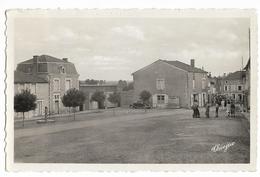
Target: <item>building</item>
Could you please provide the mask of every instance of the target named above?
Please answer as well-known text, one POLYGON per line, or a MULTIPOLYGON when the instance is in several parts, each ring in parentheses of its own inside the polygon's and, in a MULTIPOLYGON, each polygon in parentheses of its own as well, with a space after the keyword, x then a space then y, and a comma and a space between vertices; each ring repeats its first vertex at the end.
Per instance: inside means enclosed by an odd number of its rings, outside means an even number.
MULTIPOLYGON (((15 94, 20 93, 24 90, 28 90, 33 94, 37 96, 37 100, 36 103, 37 105, 36 110, 28 112, 28 117, 36 116, 40 116, 44 114, 44 107, 47 106, 48 106, 48 92, 45 91, 48 90, 49 86, 48 85, 48 81, 45 79, 40 77, 29 75, 19 71, 15 71, 14 74, 14 92, 15 94)), ((22 115, 21 113, 17 113, 16 112, 15 117, 22 117, 22 115)))
POLYGON ((223 94, 229 98, 233 100, 237 103, 242 103, 244 99, 244 91, 245 87, 244 83, 243 78, 245 75, 245 71, 235 71, 237 72, 230 73, 222 78, 221 90, 222 94, 223 94))
POLYGON ((75 88, 79 89, 79 85, 78 80, 79 75, 73 63, 69 62, 67 58, 59 59, 51 56, 45 55, 39 56, 33 56, 33 58, 25 61, 18 64, 16 69, 14 79, 15 89, 15 93, 17 93, 24 89, 29 87, 32 92, 36 95, 37 99, 37 115, 43 114, 44 107, 47 106, 50 114, 56 114, 68 112, 68 109, 64 107, 61 101, 61 97, 71 88, 75 88))
POLYGON ((250 65, 250 59, 249 59, 244 69, 245 70, 245 74, 243 78, 245 86, 244 89, 244 107, 246 110, 247 111, 251 110, 250 109, 250 70, 251 72, 250 65))
POLYGON ((140 94, 143 90, 147 90, 153 95, 151 100, 153 107, 166 107, 171 108, 180 107, 189 108, 193 105, 194 101, 198 101, 199 106, 204 106, 208 99, 207 94, 208 85, 207 72, 201 69, 195 67, 195 60, 191 59, 190 65, 177 61, 158 60, 151 64, 133 73, 134 87, 134 100, 138 100, 140 94))
POLYGON ((118 105, 112 103, 108 101, 108 99, 109 95, 113 93, 118 91, 117 84, 111 85, 112 84, 93 85, 87 84, 83 82, 80 82, 79 89, 84 93, 86 97, 85 102, 80 108, 81 111, 85 110, 89 110, 98 109, 98 103, 95 101, 91 101, 91 97, 95 92, 100 91, 98 92, 103 92, 106 97, 104 104, 105 108, 117 107, 118 105))

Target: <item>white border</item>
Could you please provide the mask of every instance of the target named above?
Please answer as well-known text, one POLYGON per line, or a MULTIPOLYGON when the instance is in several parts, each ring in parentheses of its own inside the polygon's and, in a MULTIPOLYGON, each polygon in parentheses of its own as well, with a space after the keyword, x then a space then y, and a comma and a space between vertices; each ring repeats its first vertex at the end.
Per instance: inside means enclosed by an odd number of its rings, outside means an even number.
POLYGON ((206 10, 160 10, 148 9, 140 10, 136 9, 126 10, 119 9, 115 10, 114 9, 102 10, 75 10, 58 11, 56 10, 20 10, 8 12, 7 31, 7 66, 6 70, 7 74, 7 87, 6 91, 7 97, 7 103, 6 107, 7 113, 7 120, 6 124, 7 132, 7 146, 6 150, 7 154, 7 169, 13 171, 65 171, 87 171, 113 170, 120 171, 124 170, 131 171, 142 170, 159 171, 172 170, 207 171, 209 170, 214 171, 254 171, 256 164, 256 110, 257 104, 256 96, 252 93, 256 93, 257 85, 255 81, 257 80, 257 37, 256 14, 254 10, 206 10), (250 164, 43 164, 13 163, 13 89, 13 75, 14 67, 13 63, 14 59, 13 45, 13 21, 15 17, 30 17, 33 15, 35 17, 40 17, 44 16, 44 18, 55 17, 59 18, 60 17, 86 17, 84 18, 93 17, 99 18, 110 17, 128 17, 163 18, 167 17, 176 18, 203 17, 207 18, 230 17, 249 17, 251 20, 251 35, 253 36, 251 42, 252 57, 251 62, 252 71, 251 76, 251 130, 250 164))

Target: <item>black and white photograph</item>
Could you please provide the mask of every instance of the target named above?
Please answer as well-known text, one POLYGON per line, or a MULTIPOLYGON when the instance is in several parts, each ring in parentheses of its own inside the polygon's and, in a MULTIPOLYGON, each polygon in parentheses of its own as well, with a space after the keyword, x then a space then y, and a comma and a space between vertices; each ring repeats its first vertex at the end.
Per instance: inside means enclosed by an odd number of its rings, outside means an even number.
POLYGON ((174 165, 175 169, 184 165, 185 169, 189 169, 189 165, 203 164, 200 169, 249 169, 255 169, 256 153, 256 82, 251 82, 256 76, 256 14, 254 10, 209 11, 205 10, 77 10, 39 10, 7 10, 7 93, 8 97, 7 112, 7 157, 10 169, 16 165, 29 166, 35 164, 40 165, 78 164, 89 165, 142 164, 146 165, 161 164, 174 165))

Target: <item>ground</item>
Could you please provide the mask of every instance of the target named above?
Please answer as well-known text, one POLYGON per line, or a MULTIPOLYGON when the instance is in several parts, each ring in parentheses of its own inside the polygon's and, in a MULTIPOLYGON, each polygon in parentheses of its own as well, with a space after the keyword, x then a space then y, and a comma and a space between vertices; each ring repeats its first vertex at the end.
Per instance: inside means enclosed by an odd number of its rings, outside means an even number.
MULTIPOLYGON (((250 145, 249 131, 245 124, 245 120, 240 116, 228 119, 224 117, 224 113, 222 111, 219 118, 213 118, 214 114, 212 111, 210 120, 206 118, 194 119, 191 116, 193 111, 184 109, 168 110, 150 110, 146 111, 142 110, 133 111, 126 109, 118 109, 114 112, 110 111, 96 112, 96 113, 76 115, 76 120, 74 121, 72 116, 57 119, 56 123, 42 125, 38 125, 33 121, 27 121, 23 129, 20 122, 15 123, 15 139, 14 144, 15 162, 64 163, 249 163, 250 145), (232 142, 236 143, 227 149, 227 153, 222 150, 214 152, 210 149, 218 144, 227 144, 232 142)), ((205 116, 202 110, 201 115, 205 116)))

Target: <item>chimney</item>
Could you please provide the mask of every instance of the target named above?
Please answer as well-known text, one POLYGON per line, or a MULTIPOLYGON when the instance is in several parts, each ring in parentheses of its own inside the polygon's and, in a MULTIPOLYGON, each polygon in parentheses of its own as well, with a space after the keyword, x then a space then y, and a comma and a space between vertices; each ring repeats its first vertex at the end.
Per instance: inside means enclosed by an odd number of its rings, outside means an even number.
POLYGON ((68 58, 63 58, 62 60, 66 62, 68 62, 68 58))
POLYGON ((34 55, 33 58, 33 69, 32 73, 35 74, 39 73, 38 72, 38 58, 39 56, 38 55, 34 55))
POLYGON ((195 59, 191 59, 190 61, 190 65, 193 67, 195 67, 195 59))
POLYGON ((33 63, 38 63, 38 55, 34 55, 33 58, 33 63))

